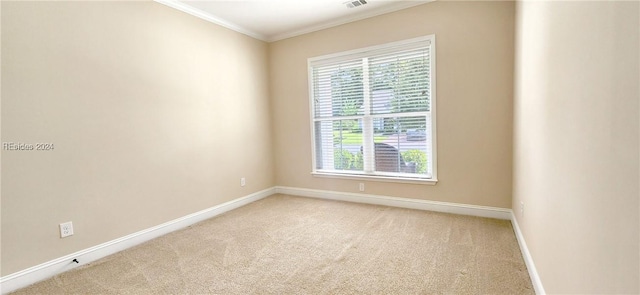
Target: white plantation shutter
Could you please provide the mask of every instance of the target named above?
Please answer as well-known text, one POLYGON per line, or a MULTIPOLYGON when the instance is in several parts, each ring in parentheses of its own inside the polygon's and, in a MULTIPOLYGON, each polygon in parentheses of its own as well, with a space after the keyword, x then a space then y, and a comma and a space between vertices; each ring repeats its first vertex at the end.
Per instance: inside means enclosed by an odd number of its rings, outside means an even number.
POLYGON ((314 151, 314 172, 325 173, 404 178, 435 179, 434 127, 433 122, 434 103, 432 87, 434 36, 421 38, 329 56, 310 59, 309 63, 314 151))

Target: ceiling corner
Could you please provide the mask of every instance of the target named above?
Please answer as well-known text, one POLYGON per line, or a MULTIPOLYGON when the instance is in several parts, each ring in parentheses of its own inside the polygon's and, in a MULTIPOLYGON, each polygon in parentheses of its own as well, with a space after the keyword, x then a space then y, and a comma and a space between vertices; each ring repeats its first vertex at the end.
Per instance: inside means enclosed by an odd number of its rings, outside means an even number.
POLYGON ((413 7, 420 5, 437 1, 438 0, 419 0, 417 1, 402 1, 403 4, 392 6, 385 9, 380 9, 364 13, 356 14, 350 17, 342 18, 314 26, 306 27, 296 30, 281 33, 266 37, 266 42, 273 42, 297 36, 322 30, 365 19, 413 7))
POLYGON ((154 2, 160 3, 202 19, 213 23, 232 30, 262 41, 270 42, 268 37, 264 35, 245 28, 236 24, 221 18, 215 16, 210 13, 206 12, 183 3, 176 0, 154 0, 154 2))

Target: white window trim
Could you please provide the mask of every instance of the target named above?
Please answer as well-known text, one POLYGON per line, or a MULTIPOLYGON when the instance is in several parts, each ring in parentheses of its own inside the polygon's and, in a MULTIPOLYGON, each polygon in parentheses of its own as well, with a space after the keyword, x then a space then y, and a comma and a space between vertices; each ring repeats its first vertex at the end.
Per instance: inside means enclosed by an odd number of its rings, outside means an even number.
MULTIPOLYGON (((364 172, 332 171, 323 171, 317 169, 316 160, 316 151, 314 111, 314 105, 311 98, 314 98, 313 87, 308 87, 309 95, 309 110, 311 138, 312 166, 312 170, 311 174, 316 177, 365 180, 387 182, 402 183, 425 184, 434 185, 438 182, 437 173, 437 152, 436 101, 436 59, 437 59, 436 50, 435 34, 425 36, 358 49, 315 57, 308 58, 308 86, 314 86, 313 79, 312 65, 317 66, 334 64, 349 59, 370 57, 372 51, 376 51, 376 53, 382 53, 386 51, 393 52, 399 48, 406 49, 410 49, 414 46, 417 48, 423 46, 420 42, 429 41, 431 55, 436 58, 431 58, 431 64, 429 74, 431 78, 430 93, 431 135, 432 145, 427 147, 431 149, 432 161, 432 173, 430 178, 407 177, 397 176, 381 175, 378 173, 367 173, 365 167, 364 172)), ((373 153, 369 152, 369 156, 373 158, 373 153)))
POLYGON ((386 182, 401 183, 416 184, 435 185, 438 181, 435 179, 418 178, 398 177, 384 175, 348 173, 329 172, 319 171, 310 173, 315 177, 328 178, 346 179, 361 180, 371 181, 386 182))

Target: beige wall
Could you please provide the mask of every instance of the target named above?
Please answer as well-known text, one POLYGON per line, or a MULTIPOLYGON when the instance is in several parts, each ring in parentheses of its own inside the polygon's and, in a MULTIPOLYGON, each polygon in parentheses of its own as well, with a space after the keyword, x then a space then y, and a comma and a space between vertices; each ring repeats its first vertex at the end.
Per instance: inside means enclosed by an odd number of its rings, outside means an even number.
POLYGON ((438 184, 434 186, 366 181, 366 193, 420 199, 510 208, 511 206, 513 58, 514 2, 443 2, 439 1, 408 9, 273 43, 269 45, 270 55, 271 98, 275 139, 274 146, 278 185, 358 193, 358 181, 312 177, 310 173, 312 169, 307 68, 307 58, 431 34, 436 34, 437 64, 437 122, 438 184))
POLYGON ((578 294, 597 293, 615 294, 640 292, 639 281, 639 130, 639 45, 639 2, 525 2, 518 5, 514 141, 514 193, 513 208, 546 291, 551 294, 568 293, 578 294), (520 214, 519 202, 524 202, 524 214, 520 214))
POLYGON ((355 192, 360 181, 312 177, 306 58, 435 33, 437 46, 438 184, 434 186, 366 181, 365 193, 508 208, 513 207, 545 287, 549 293, 639 293, 639 108, 638 3, 523 3, 517 10, 513 2, 436 2, 318 32, 267 44, 209 23, 157 3, 1 2, 2 142, 53 142, 56 150, 48 152, 2 151, 1 224, 2 276, 276 185, 355 192), (72 220, 77 234, 60 240, 57 224, 72 220), (247 177, 247 187, 237 185, 241 176, 247 177), (519 212, 519 202, 525 202, 524 215, 519 212))
POLYGON ((270 187, 274 186, 268 96, 267 44, 207 22, 157 3, 147 2, 2 2, 2 142, 55 143, 54 151, 2 151, 2 276, 270 187), (58 237, 58 223, 74 221, 75 235, 64 239, 58 237), (247 177, 247 186, 241 188, 238 183, 241 176, 247 177))

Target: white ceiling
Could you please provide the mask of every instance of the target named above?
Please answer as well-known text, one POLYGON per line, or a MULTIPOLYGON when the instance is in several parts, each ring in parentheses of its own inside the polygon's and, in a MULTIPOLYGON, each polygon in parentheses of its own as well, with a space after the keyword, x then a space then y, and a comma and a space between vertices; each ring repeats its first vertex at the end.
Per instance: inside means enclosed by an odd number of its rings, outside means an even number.
POLYGON ((352 8, 347 8, 345 4, 348 0, 219 0, 201 1, 179 0, 155 0, 158 2, 258 39, 269 42, 283 39, 327 28, 362 19, 395 11, 430 2, 435 0, 366 0, 367 4, 352 8))

